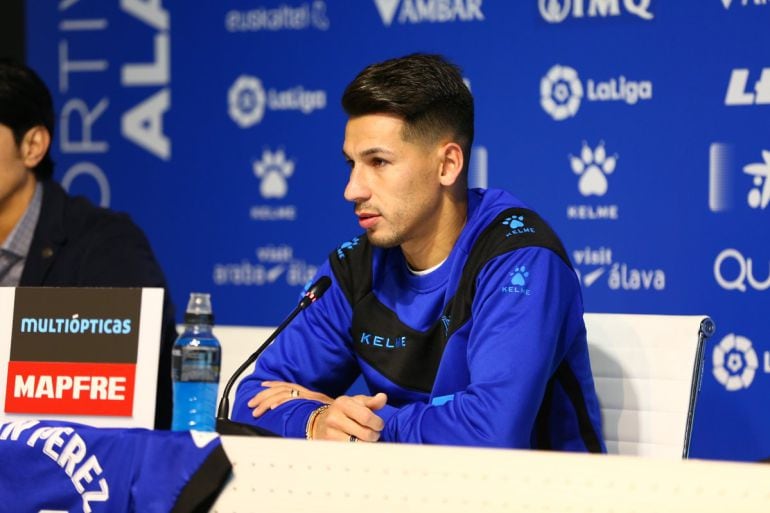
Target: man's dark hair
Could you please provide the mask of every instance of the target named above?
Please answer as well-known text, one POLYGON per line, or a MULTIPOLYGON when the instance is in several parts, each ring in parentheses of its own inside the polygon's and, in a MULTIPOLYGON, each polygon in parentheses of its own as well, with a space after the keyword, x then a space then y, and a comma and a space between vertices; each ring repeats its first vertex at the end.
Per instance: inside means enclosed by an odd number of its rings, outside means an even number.
POLYGON ((470 151, 474 135, 474 108, 473 97, 464 82, 459 68, 440 55, 412 54, 404 57, 392 59, 366 67, 347 87, 342 98, 342 105, 349 118, 372 114, 391 114, 402 118, 406 125, 402 138, 406 140, 436 141, 442 137, 449 136, 463 148, 466 171, 470 160, 470 151))
MULTIPOLYGON (((48 131, 53 141, 54 127, 54 114, 52 98, 47 86, 34 71, 23 65, 8 59, 0 59, 0 123, 10 128, 14 135, 16 146, 20 145, 26 133, 35 126, 44 126, 48 131)), ((50 146, 44 157, 33 170, 38 180, 44 180, 51 177, 54 163, 50 157, 50 146)))

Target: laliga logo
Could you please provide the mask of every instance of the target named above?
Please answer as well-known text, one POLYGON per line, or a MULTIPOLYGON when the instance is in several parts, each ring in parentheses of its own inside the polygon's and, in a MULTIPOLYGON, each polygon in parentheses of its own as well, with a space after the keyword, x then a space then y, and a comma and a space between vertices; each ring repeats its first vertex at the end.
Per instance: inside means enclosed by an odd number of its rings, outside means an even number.
MULTIPOLYGON (((592 17, 620 16, 620 0, 539 0, 538 5, 542 18, 550 23, 559 23, 564 21, 572 10, 573 18, 592 17), (588 11, 586 16, 584 10, 584 4, 588 4, 588 11)), ((654 16, 649 11, 651 0, 623 0, 623 5, 626 11, 646 20, 651 20, 654 16)))
MULTIPOLYGON (((717 282, 721 287, 727 290, 738 290, 742 292, 747 292, 746 281, 754 289, 758 291, 763 291, 770 288, 770 271, 764 282, 759 282, 755 277, 753 271, 753 262, 751 258, 745 258, 737 249, 729 248, 722 251, 717 257, 714 264, 714 275, 717 282), (734 260, 738 266, 738 275, 731 279, 725 278, 722 269, 724 262, 729 259, 734 260)), ((767 266, 770 270, 770 261, 767 266)))
POLYGON ((553 66, 541 80, 541 107, 558 122, 573 116, 578 112, 583 95, 583 88, 577 73, 572 67, 557 65, 553 66))
POLYGON ((246 75, 241 75, 234 83, 231 87, 228 93, 228 112, 231 118, 242 128, 248 128, 260 122, 264 115, 266 100, 266 94, 261 82, 258 78, 246 75))
POLYGON ((736 391, 750 386, 753 380, 759 364, 758 358, 750 340, 744 337, 729 333, 714 348, 712 354, 713 374, 716 380, 725 387, 727 391, 736 391))
MULTIPOLYGON (((576 115, 584 95, 583 87, 576 70, 568 66, 554 65, 541 80, 540 88, 541 98, 541 106, 555 121, 560 121, 576 115)), ((641 100, 651 100, 653 96, 653 83, 648 80, 637 81, 628 79, 622 76, 603 81, 586 80, 585 98, 589 101, 594 102, 622 101, 629 105, 635 105, 641 100)))

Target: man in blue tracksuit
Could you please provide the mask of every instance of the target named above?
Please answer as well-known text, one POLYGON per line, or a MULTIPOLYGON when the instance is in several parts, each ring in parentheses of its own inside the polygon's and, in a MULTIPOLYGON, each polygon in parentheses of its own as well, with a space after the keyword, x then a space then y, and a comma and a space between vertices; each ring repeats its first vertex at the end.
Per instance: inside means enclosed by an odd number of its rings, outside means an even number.
POLYGON ((258 359, 254 373, 242 381, 236 394, 234 419, 259 425, 284 436, 323 439, 427 443, 603 452, 599 407, 590 370, 580 287, 563 246, 545 222, 516 198, 500 190, 467 189, 467 170, 473 135, 473 99, 458 69, 440 56, 417 54, 366 67, 347 88, 341 101, 348 115, 343 152, 352 172, 345 192, 365 233, 339 246, 318 272, 331 277, 333 285, 317 303, 303 312, 258 359), (346 389, 362 373, 372 395, 345 396, 346 389))

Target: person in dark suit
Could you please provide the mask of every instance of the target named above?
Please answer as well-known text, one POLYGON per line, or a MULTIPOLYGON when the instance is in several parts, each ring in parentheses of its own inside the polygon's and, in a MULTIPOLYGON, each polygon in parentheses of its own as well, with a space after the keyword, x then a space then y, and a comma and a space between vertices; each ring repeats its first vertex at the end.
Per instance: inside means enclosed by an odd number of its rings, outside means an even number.
POLYGON ((159 287, 165 288, 162 336, 159 364, 155 428, 166 429, 170 426, 171 404, 170 354, 176 335, 174 309, 163 273, 142 230, 126 215, 95 206, 83 197, 71 197, 52 178, 54 165, 50 155, 50 148, 54 130, 54 115, 52 99, 47 87, 33 70, 9 60, 0 60, 0 286, 159 287))

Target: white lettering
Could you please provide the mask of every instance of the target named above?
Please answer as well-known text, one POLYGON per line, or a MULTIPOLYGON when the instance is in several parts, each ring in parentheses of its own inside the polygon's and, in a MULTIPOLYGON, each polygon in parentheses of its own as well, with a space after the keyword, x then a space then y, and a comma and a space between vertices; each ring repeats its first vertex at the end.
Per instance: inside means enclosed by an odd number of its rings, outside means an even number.
POLYGON ((74 384, 73 391, 72 395, 73 399, 80 399, 81 392, 84 392, 90 390, 90 384, 93 379, 89 376, 74 376, 74 384))
POLYGON ((33 397, 35 384, 35 376, 31 375, 27 376, 26 378, 20 375, 15 375, 14 390, 13 397, 33 397))
POLYGON ((164 88, 149 98, 125 113, 122 118, 121 131, 125 137, 156 156, 164 160, 169 160, 171 156, 171 142, 163 132, 163 116, 170 107, 170 92, 168 88, 164 88))
POLYGON ((61 115, 61 130, 60 147, 63 152, 74 153, 83 153, 87 152, 98 153, 103 153, 109 150, 107 141, 94 141, 92 138, 92 126, 95 122, 108 107, 108 102, 107 98, 103 98, 90 113, 86 103, 79 99, 71 99, 64 105, 61 115), (70 138, 70 114, 75 110, 80 116, 82 127, 81 140, 73 142, 70 138))

